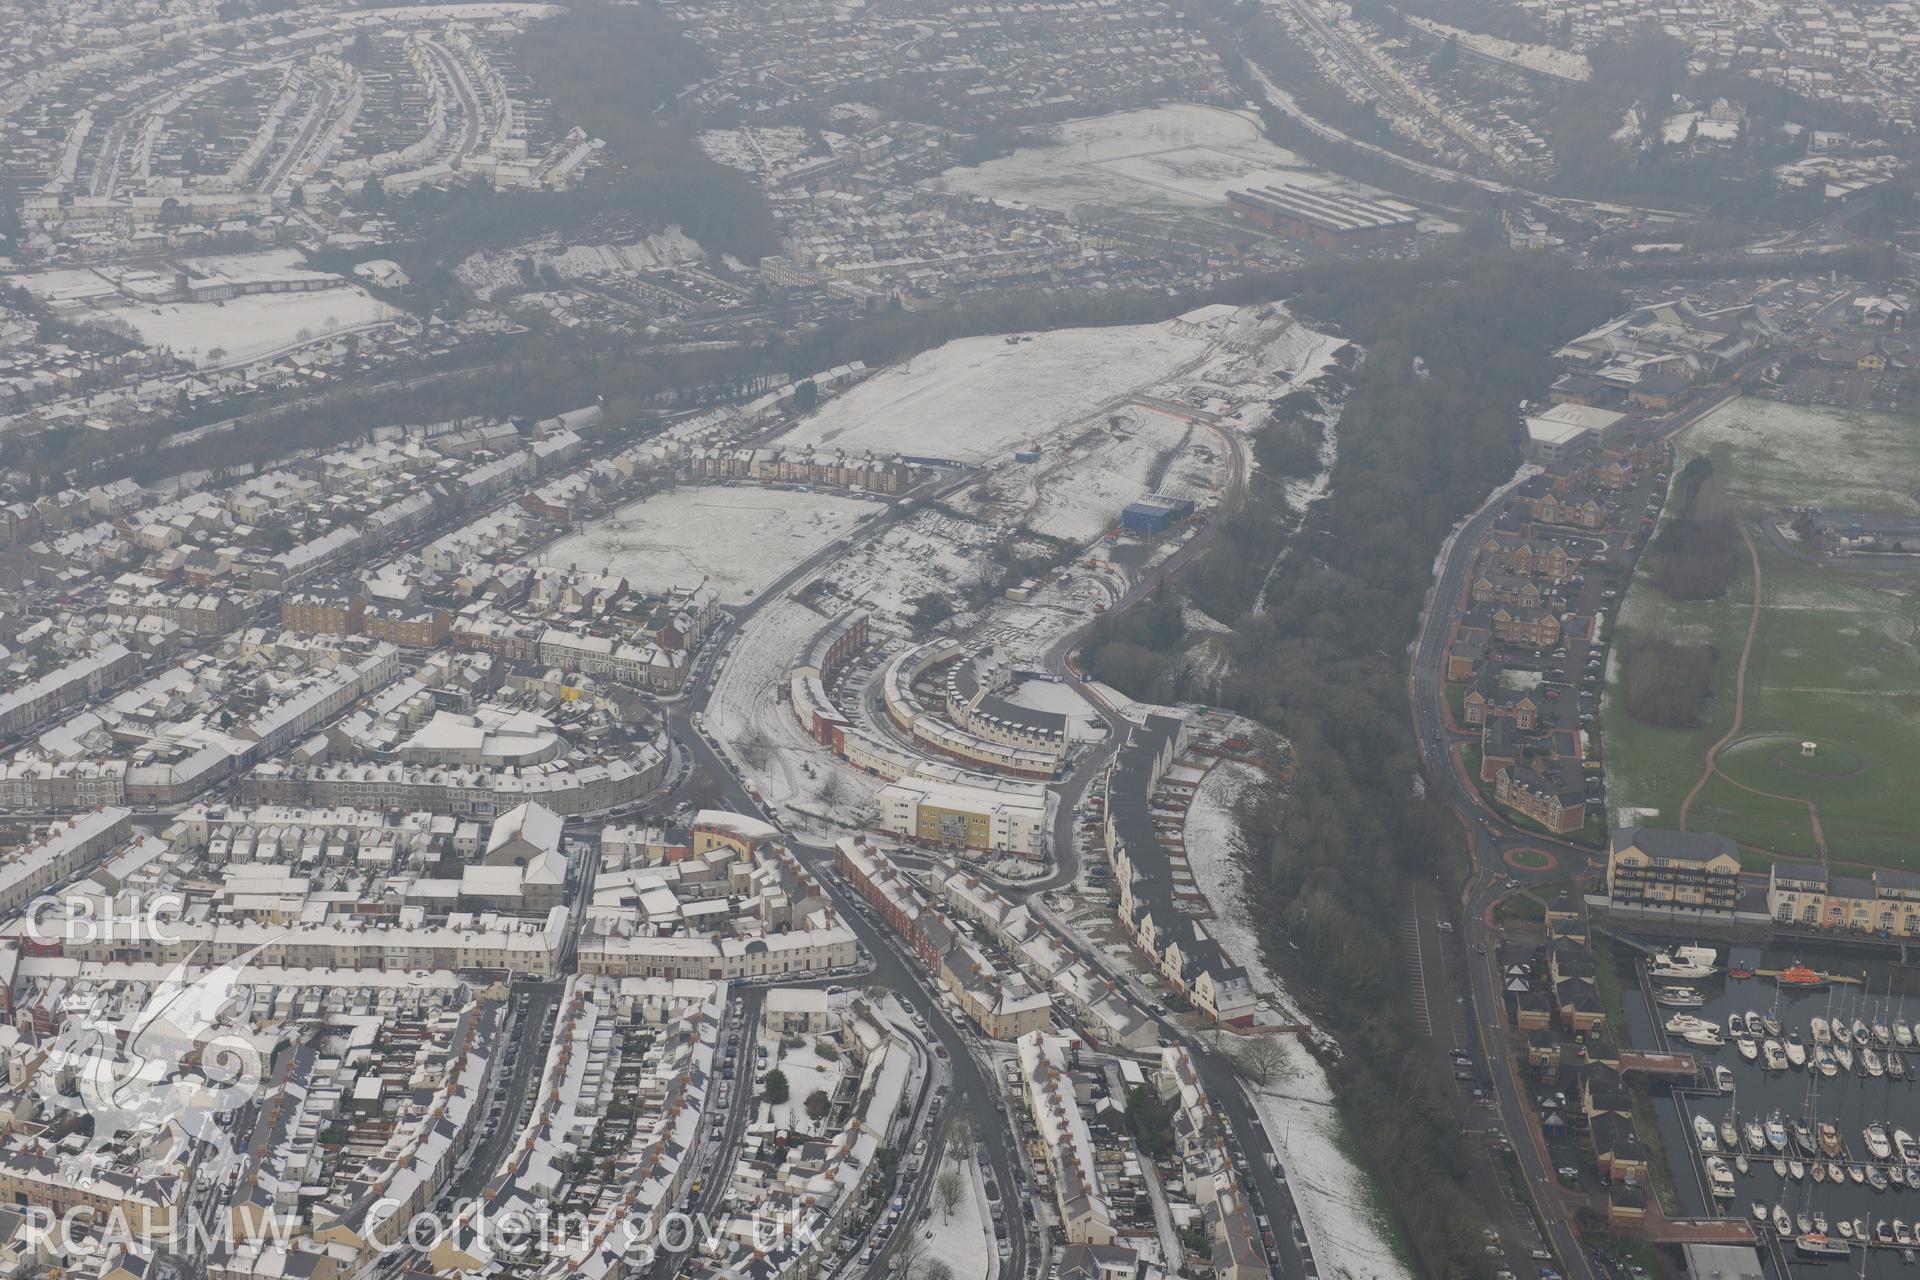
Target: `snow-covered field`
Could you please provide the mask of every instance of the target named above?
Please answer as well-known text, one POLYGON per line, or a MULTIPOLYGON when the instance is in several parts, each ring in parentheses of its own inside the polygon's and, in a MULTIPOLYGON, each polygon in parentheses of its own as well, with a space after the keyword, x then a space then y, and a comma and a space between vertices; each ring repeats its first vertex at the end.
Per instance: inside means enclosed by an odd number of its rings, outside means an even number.
POLYGON ((1282 182, 1318 188, 1335 182, 1300 157, 1268 141, 1253 115, 1198 104, 1176 104, 1066 122, 1053 128, 1049 139, 975 166, 955 167, 932 181, 948 189, 1068 211, 1079 205, 1196 207, 1223 204, 1227 190, 1282 182))
POLYGON ((1016 343, 999 336, 960 339, 888 368, 826 404, 783 436, 780 443, 902 453, 976 463, 1003 458, 1017 448, 1085 419, 1119 396, 1166 378, 1210 349, 1204 334, 1176 333, 1176 321, 1166 324, 1063 329, 1024 335, 1016 343))
POLYGON ((110 308, 94 313, 129 325, 149 347, 164 348, 202 368, 228 367, 397 319, 401 313, 358 287, 348 286, 310 292, 250 295, 219 302, 169 303, 154 307, 134 305, 110 308))
POLYGON ((1129 406, 1104 419, 1092 425, 1056 453, 1050 452, 1030 468, 1037 499, 1029 525, 1038 532, 1079 543, 1091 542, 1115 525, 1122 507, 1156 489, 1165 464, 1198 428, 1164 414, 1129 406))
MULTIPOLYGON (((91 304, 62 312, 76 324, 103 323, 130 332, 150 348, 162 348, 202 368, 229 367, 398 319, 402 314, 351 282, 310 291, 257 294, 207 302, 152 302, 153 290, 171 290, 171 268, 108 265, 97 268, 67 268, 18 276, 15 282, 43 301, 84 299, 91 304)), ((311 270, 299 250, 281 249, 177 259, 179 269, 193 279, 305 282, 344 280, 330 273, 311 270)))
POLYGON ((1908 418, 1886 413, 1819 408, 1741 396, 1700 419, 1677 440, 1683 455, 1708 454, 1715 464, 1715 477, 1733 498, 1768 510, 1779 506, 1783 495, 1792 495, 1792 501, 1840 510, 1915 513, 1915 476, 1920 473, 1920 436, 1908 418))
POLYGON ((546 563, 614 573, 626 577, 633 589, 645 591, 694 586, 706 578, 719 590, 723 604, 743 602, 801 560, 852 529, 863 517, 881 508, 875 502, 838 495, 744 487, 684 487, 648 497, 551 546, 540 558, 546 563))
POLYGON ((843 763, 803 732, 783 696, 789 673, 798 656, 831 619, 787 598, 769 603, 748 622, 716 681, 704 714, 705 726, 749 768, 752 781, 770 807, 791 824, 796 822, 795 805, 807 813, 829 814, 842 826, 859 827, 881 781, 843 763), (830 775, 842 793, 828 801, 830 775), (744 757, 764 753, 759 763, 744 757))

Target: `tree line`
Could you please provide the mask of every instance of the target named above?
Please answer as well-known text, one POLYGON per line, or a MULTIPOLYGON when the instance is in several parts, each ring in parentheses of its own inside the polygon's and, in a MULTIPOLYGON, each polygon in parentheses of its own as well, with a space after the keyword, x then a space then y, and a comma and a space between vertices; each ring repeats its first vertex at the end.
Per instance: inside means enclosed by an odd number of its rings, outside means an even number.
MULTIPOLYGON (((1429 1274, 1484 1275, 1483 1212, 1472 1200, 1445 1079, 1425 1065, 1410 1028, 1397 936, 1403 895, 1411 878, 1444 874, 1459 863, 1458 825, 1437 796, 1415 789, 1421 763, 1409 722, 1405 662, 1442 538, 1520 460, 1513 406, 1551 380, 1553 347, 1619 310, 1619 299, 1593 276, 1556 263, 1499 252, 1402 263, 1329 264, 1306 273, 1293 306, 1314 322, 1366 345, 1343 416, 1331 493, 1293 536, 1277 485, 1259 485, 1179 588, 1195 604, 1235 628, 1217 701, 1266 725, 1293 743, 1294 776, 1250 806, 1241 834, 1263 873, 1269 951, 1283 966, 1301 971, 1318 997, 1315 1014, 1345 1050, 1330 1070, 1348 1128, 1429 1274)), ((1100 623, 1085 654, 1096 675, 1139 697, 1167 697, 1188 637, 1170 598, 1100 623)))

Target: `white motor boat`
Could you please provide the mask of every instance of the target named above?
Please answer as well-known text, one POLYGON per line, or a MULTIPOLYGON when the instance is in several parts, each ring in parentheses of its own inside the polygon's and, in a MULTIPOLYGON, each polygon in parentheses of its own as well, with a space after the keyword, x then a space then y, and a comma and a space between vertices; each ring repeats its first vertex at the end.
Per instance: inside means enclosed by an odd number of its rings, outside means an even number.
POLYGON ((1708 977, 1717 972, 1717 952, 1712 948, 1695 945, 1687 945, 1657 952, 1649 964, 1648 974, 1655 979, 1692 979, 1708 977))
POLYGON ((1805 1067, 1807 1059, 1806 1047, 1795 1033, 1789 1037, 1784 1047, 1785 1058, 1791 1067, 1797 1069, 1805 1067))

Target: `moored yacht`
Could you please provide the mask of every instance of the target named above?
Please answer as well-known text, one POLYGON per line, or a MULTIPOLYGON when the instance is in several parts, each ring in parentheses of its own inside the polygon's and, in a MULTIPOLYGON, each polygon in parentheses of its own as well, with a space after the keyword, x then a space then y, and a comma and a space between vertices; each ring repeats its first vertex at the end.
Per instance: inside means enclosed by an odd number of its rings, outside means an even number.
POLYGON ((1649 975, 1656 979, 1688 979, 1708 977, 1716 972, 1717 952, 1711 948, 1694 945, 1687 945, 1657 952, 1649 964, 1649 975))
POLYGON ((1714 1124, 1704 1115, 1696 1114, 1693 1120, 1696 1138, 1702 1152, 1713 1152, 1719 1150, 1714 1124))
POLYGON ((1836 1038, 1831 1050, 1840 1069, 1852 1073, 1855 1059, 1853 1049, 1836 1038))
MULTIPOLYGON (((1686 986, 1660 987, 1655 994, 1656 1003, 1665 1007, 1680 1008, 1697 1008, 1705 1004, 1706 996, 1694 988, 1686 986)), ((1736 1019, 1738 1015, 1729 1015, 1730 1021, 1736 1019)))
POLYGON ((1777 1109, 1765 1120, 1764 1131, 1768 1146, 1777 1153, 1784 1153, 1787 1149, 1788 1135, 1781 1111, 1777 1109))
POLYGON ((1882 1061, 1879 1055, 1871 1046, 1861 1048, 1859 1052, 1861 1065, 1866 1074, 1870 1077, 1876 1078, 1884 1075, 1884 1069, 1882 1061))
POLYGON ((1723 1093, 1732 1093, 1735 1088, 1735 1078, 1731 1069, 1724 1064, 1720 1064, 1715 1067, 1715 1079, 1719 1091, 1723 1093))
POLYGON ((1867 1150, 1874 1159, 1883 1161, 1889 1158, 1892 1149, 1889 1137, 1884 1126, 1878 1123, 1872 1123, 1863 1128, 1863 1137, 1867 1150))
POLYGON ((1901 1020, 1896 1020, 1892 1026, 1892 1033, 1895 1041, 1901 1048, 1912 1047, 1916 1041, 1911 1025, 1901 1020))
POLYGON ((1796 1032, 1790 1035, 1784 1047, 1785 1056, 1790 1066, 1796 1069, 1803 1067, 1807 1060, 1806 1048, 1796 1032))
POLYGON ((1816 1045, 1824 1045, 1830 1042, 1831 1035, 1828 1022, 1824 1017, 1816 1016, 1811 1019, 1810 1030, 1813 1041, 1816 1045))
POLYGON ((1757 1043, 1752 1037, 1742 1036, 1735 1041, 1736 1047, 1742 1058, 1750 1062, 1757 1060, 1759 1053, 1759 1048, 1757 1043))
POLYGON ((1816 1140, 1821 1152, 1830 1158, 1839 1155, 1841 1147, 1840 1136, 1836 1125, 1829 1121, 1819 1121, 1816 1127, 1816 1140))

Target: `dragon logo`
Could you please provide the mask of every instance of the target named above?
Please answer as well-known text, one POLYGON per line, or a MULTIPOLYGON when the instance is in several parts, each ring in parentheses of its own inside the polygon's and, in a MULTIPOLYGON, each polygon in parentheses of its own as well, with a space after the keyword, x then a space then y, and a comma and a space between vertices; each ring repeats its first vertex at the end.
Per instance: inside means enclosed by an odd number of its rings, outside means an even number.
POLYGON ((157 1176, 187 1164, 206 1178, 226 1172, 238 1159, 224 1117, 257 1096, 263 1075, 262 1041, 250 1030, 256 992, 244 979, 249 964, 269 942, 197 977, 190 977, 191 953, 154 986, 138 1009, 127 1010, 109 993, 94 991, 68 1010, 34 1082, 39 1095, 52 1109, 91 1119, 91 1135, 82 1147, 63 1156, 75 1175, 89 1175, 104 1167, 133 1165, 144 1176, 157 1176))

